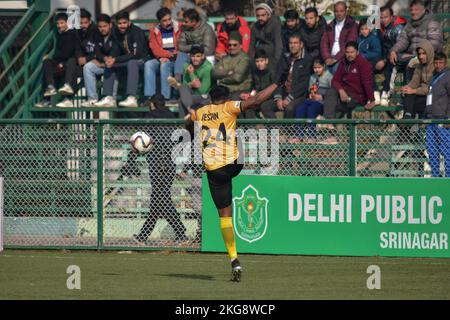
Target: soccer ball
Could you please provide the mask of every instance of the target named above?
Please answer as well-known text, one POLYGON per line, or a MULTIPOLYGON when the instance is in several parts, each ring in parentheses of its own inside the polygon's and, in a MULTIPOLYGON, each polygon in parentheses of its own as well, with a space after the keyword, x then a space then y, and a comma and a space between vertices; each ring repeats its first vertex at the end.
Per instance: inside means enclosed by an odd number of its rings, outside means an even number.
POLYGON ((153 144, 153 140, 152 139, 147 133, 143 132, 136 132, 130 139, 130 143, 133 151, 140 154, 144 154, 149 152, 152 148, 153 144))

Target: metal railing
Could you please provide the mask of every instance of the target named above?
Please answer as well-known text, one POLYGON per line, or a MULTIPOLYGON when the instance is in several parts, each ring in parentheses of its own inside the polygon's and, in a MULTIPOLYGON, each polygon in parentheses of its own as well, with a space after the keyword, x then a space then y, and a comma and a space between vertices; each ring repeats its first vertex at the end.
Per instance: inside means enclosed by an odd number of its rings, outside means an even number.
POLYGON ((49 14, 37 28, 18 53, 11 53, 11 47, 21 32, 27 25, 32 24, 39 23, 41 18, 42 13, 37 12, 35 8, 36 4, 32 4, 18 24, 3 42, 0 47, 0 57, 5 68, 0 72, 0 82, 2 86, 0 93, 0 119, 5 118, 13 118, 18 119, 31 117, 30 109, 37 100, 42 89, 41 81, 42 77, 42 58, 47 54, 53 54, 52 44, 54 43, 54 28, 52 18, 54 14, 49 14))
MULTIPOLYGON (((172 162, 172 151, 179 147, 178 135, 184 126, 181 120, 12 120, 0 120, 0 176, 4 177, 5 197, 4 209, 5 221, 5 244, 7 248, 156 250, 160 249, 199 250, 201 243, 202 191, 202 165, 190 162, 190 156, 178 157, 179 163, 172 162), (156 141, 148 155, 137 155, 131 151, 129 139, 137 131, 145 131, 156 141), (141 235, 138 242, 133 235, 141 235)), ((450 120, 385 120, 239 120, 239 128, 243 130, 245 165, 243 174, 305 176, 341 176, 405 178, 410 177, 430 178, 434 173, 443 174, 447 163, 436 155, 437 148, 450 151, 450 142, 439 136, 440 125, 450 124, 450 120), (264 147, 272 161, 262 161, 259 154, 264 147), (334 129, 324 127, 325 124, 334 124, 334 129)))

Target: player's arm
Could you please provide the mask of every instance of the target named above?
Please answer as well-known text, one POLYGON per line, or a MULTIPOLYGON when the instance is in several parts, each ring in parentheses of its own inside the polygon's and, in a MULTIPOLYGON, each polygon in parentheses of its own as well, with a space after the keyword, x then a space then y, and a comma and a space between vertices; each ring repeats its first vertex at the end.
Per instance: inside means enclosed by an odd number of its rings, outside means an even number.
POLYGON ((271 97, 275 90, 277 89, 278 85, 276 84, 272 84, 265 89, 259 92, 259 93, 252 97, 246 100, 241 102, 241 111, 243 112, 245 111, 261 104, 271 97))

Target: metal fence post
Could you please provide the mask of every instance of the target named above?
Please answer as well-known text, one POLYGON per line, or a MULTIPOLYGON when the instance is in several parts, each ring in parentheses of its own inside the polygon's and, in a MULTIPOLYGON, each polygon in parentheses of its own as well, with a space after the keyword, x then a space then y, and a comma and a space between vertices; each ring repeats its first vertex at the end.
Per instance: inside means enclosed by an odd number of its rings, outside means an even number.
POLYGON ((97 132, 97 249, 103 249, 103 190, 104 168, 103 164, 104 158, 104 136, 103 132, 104 126, 102 123, 98 123, 97 132))
POLYGON ((349 176, 356 176, 356 172, 357 152, 357 140, 356 133, 357 135, 356 126, 355 122, 350 124, 349 137, 349 176))

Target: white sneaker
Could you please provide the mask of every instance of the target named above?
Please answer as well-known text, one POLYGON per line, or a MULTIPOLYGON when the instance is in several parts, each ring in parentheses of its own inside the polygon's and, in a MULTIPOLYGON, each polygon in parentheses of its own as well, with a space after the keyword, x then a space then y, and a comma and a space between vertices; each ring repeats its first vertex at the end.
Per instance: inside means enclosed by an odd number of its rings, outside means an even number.
POLYGON ((389 106, 389 96, 388 92, 384 91, 383 91, 381 96, 381 100, 380 104, 385 107, 389 106))
POLYGON ((98 102, 93 105, 96 107, 116 107, 116 103, 115 99, 111 96, 107 96, 98 102))
POLYGON ((52 107, 51 106, 51 104, 49 100, 42 100, 35 104, 35 107, 40 108, 52 107))
POLYGON ((56 95, 57 93, 56 89, 52 86, 51 86, 47 87, 47 88, 44 93, 44 97, 48 97, 56 95))
POLYGON ((138 107, 138 103, 136 97, 132 96, 127 96, 129 97, 125 100, 119 103, 119 106, 124 107, 136 108, 138 107))
POLYGON ((379 91, 374 91, 375 105, 380 105, 381 102, 380 93, 379 91))
POLYGON ((81 106, 84 107, 95 107, 95 104, 99 102, 98 101, 97 99, 88 99, 88 100, 82 103, 81 106))
POLYGON ((74 93, 74 92, 72 88, 69 84, 65 83, 63 87, 58 90, 58 92, 62 95, 73 95, 74 93))
POLYGON ((170 75, 167 79, 168 82, 170 86, 178 90, 181 86, 181 85, 177 80, 177 79, 171 76, 170 75))
POLYGON ((69 99, 64 99, 64 100, 57 104, 56 103, 56 107, 61 108, 73 108, 74 106, 73 101, 69 99))

